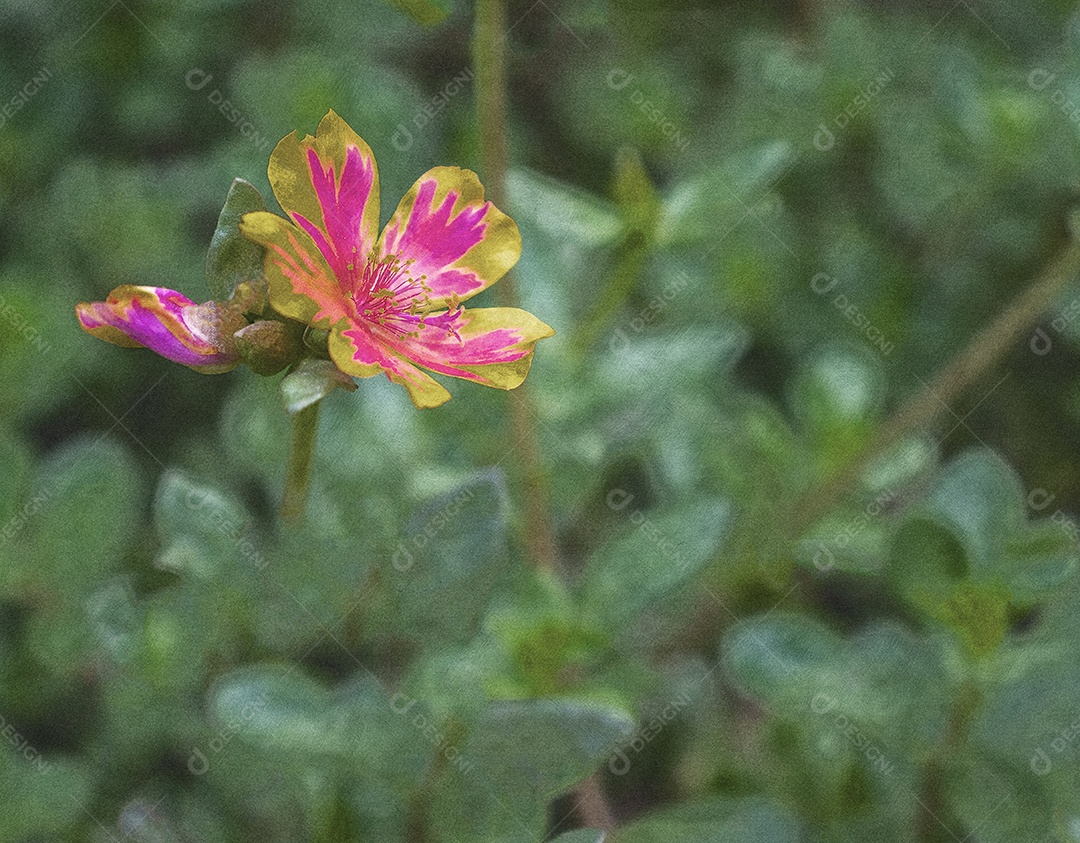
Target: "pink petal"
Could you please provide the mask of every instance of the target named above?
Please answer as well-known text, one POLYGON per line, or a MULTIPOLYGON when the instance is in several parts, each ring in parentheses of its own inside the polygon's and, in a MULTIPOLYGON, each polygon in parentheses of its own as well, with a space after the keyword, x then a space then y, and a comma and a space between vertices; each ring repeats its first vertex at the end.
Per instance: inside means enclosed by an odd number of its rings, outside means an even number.
POLYGON ((212 303, 199 305, 177 292, 165 288, 124 285, 113 290, 105 302, 81 303, 76 306, 77 318, 88 333, 115 344, 130 347, 146 347, 166 358, 206 373, 226 371, 236 366, 240 360, 231 341, 232 330, 222 330, 222 313, 220 307, 212 303))

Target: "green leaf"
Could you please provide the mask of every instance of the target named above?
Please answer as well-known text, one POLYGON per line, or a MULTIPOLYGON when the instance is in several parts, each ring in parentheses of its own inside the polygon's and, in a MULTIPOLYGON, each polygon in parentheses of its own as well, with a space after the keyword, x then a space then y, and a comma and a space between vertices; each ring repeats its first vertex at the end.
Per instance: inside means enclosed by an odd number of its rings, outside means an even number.
POLYGON ((427 26, 433 26, 440 23, 448 17, 451 10, 448 2, 444 0, 391 0, 393 5, 410 15, 417 22, 427 26))
POLYGON ((996 650, 1003 641, 1010 625, 1008 593, 1000 586, 971 583, 960 583, 945 603, 935 611, 938 617, 959 634, 971 654, 977 657, 984 656, 996 650))
POLYGON ((580 594, 581 603, 586 613, 592 613, 611 629, 617 631, 626 630, 648 608, 692 581, 717 556, 730 526, 731 510, 727 502, 715 499, 690 502, 665 512, 645 512, 635 507, 624 495, 612 498, 626 515, 628 523, 617 537, 600 548, 586 563, 580 594))
POLYGON ((1043 519, 1030 525, 1018 535, 1011 537, 1007 543, 1001 559, 1001 572, 1007 583, 1014 599, 1021 601, 1034 601, 1055 591, 1075 575, 1080 559, 1076 544, 1069 530, 1070 522, 1060 523, 1056 520, 1043 519))
POLYGON ((846 641, 816 621, 796 614, 774 613, 760 619, 751 618, 735 625, 725 638, 721 649, 736 681, 743 689, 767 704, 771 709, 806 728, 828 734, 835 731, 835 718, 842 716, 872 738, 885 743, 896 761, 895 750, 933 746, 945 726, 946 675, 934 649, 894 622, 873 624, 846 641))
POLYGON ((244 237, 239 231, 239 223, 244 213, 267 210, 266 204, 258 190, 250 183, 237 177, 231 185, 206 256, 205 267, 207 285, 214 300, 225 301, 230 298, 237 285, 244 282, 256 281, 263 278, 264 248, 244 237))
POLYGON ((389 627, 403 634, 434 642, 466 641, 477 628, 491 596, 509 571, 506 564, 508 499, 503 475, 495 469, 475 475, 459 486, 428 501, 410 518, 385 574, 387 603, 383 608, 389 627))
POLYGON ((551 842, 554 843, 605 843, 606 836, 603 831, 587 829, 581 829, 561 834, 551 842))
POLYGON ((92 780, 85 767, 67 759, 41 757, 33 749, 33 760, 15 754, 6 744, 0 748, 0 777, 4 782, 4 810, 0 812, 0 840, 21 840, 48 835, 56 835, 85 820, 92 789, 92 780))
POLYGON ((619 829, 617 836, 618 843, 669 843, 673 841, 693 841, 697 843, 795 843, 803 839, 798 824, 788 811, 765 799, 753 797, 744 799, 724 799, 718 798, 696 803, 689 803, 658 810, 619 829))
POLYGON ((307 755, 348 755, 348 746, 342 741, 341 726, 334 699, 329 691, 308 677, 281 666, 253 665, 235 670, 219 679, 209 693, 209 707, 218 725, 254 744, 279 752, 297 752, 307 755))
POLYGON ((997 456, 986 449, 977 449, 960 455, 945 467, 936 486, 926 501, 925 508, 928 515, 952 530, 963 544, 972 567, 979 570, 992 569, 1005 546, 1008 538, 1023 525, 1023 492, 1019 477, 997 456))
POLYGON ((805 711, 810 705, 819 683, 828 684, 831 672, 839 662, 841 643, 837 636, 817 622, 798 615, 778 613, 763 619, 752 618, 738 623, 730 630, 724 641, 723 651, 734 675, 746 691, 775 705, 785 705, 795 710, 805 711))
POLYGON ((442 781, 435 802, 435 814, 440 820, 440 840, 448 842, 523 840, 523 831, 543 825, 546 806, 552 798, 590 775, 610 751, 611 747, 633 729, 633 720, 621 710, 562 698, 491 703, 472 726, 462 751, 462 764, 453 768, 442 781))
POLYGON ((509 174, 507 188, 510 200, 519 213, 556 239, 566 239, 595 248, 614 244, 625 231, 625 226, 616 209, 609 203, 581 189, 529 170, 515 169, 509 174))
POLYGON ((294 415, 329 395, 336 388, 342 388, 350 392, 355 391, 357 386, 351 378, 342 372, 330 360, 316 359, 308 359, 302 361, 288 374, 282 380, 280 386, 281 394, 287 414, 294 415))
POLYGON ((256 570, 266 563, 249 534, 251 517, 235 499, 183 472, 170 469, 162 475, 154 500, 155 523, 163 542, 163 548, 157 559, 158 567, 181 574, 189 574, 202 579, 213 579, 225 575, 231 565, 244 564, 256 570))
POLYGON ((959 760, 947 770, 944 789, 950 808, 966 827, 968 833, 960 836, 975 836, 986 843, 1010 843, 1021 840, 1048 840, 1050 835, 1052 811, 1043 781, 1028 770, 976 757, 959 760))
POLYGON ((36 576, 47 575, 54 587, 80 601, 92 582, 103 577, 119 564, 141 520, 138 505, 142 483, 130 453, 113 441, 84 439, 64 446, 52 454, 38 469, 36 490, 31 499, 40 501, 40 510, 27 522, 35 542, 36 576))
POLYGON ((884 380, 880 361, 866 352, 859 353, 844 348, 828 347, 815 354, 797 373, 790 391, 790 402, 793 412, 814 442, 821 462, 826 470, 834 470, 848 459, 850 454, 860 447, 870 432, 872 423, 879 411, 884 395, 884 380))

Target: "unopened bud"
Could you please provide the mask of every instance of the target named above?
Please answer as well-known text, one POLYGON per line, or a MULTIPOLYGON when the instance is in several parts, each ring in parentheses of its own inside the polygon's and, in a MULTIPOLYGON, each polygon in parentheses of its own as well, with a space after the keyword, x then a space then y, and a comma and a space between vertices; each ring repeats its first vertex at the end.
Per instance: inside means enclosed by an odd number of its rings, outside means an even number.
POLYGON ((262 317, 266 310, 268 302, 268 290, 265 280, 243 281, 236 286, 228 304, 232 309, 256 318, 262 317))
POLYGON ((235 357, 238 352, 234 334, 247 323, 242 314, 216 302, 207 302, 187 308, 184 318, 189 328, 197 335, 203 338, 218 351, 235 357))
POLYGON ((328 356, 328 345, 329 331, 309 327, 305 333, 303 339, 304 344, 310 351, 323 356, 328 356))
POLYGON ((300 337, 300 327, 298 323, 288 323, 276 320, 261 320, 245 326, 235 332, 236 346, 242 360, 257 374, 267 376, 276 374, 297 360, 302 352, 300 337))

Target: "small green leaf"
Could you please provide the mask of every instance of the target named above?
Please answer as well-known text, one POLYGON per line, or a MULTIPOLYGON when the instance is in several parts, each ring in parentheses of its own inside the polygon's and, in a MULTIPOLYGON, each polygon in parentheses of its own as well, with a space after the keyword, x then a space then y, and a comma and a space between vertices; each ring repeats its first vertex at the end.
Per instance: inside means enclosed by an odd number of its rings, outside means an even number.
POLYGON ((965 452, 946 466, 938 483, 926 502, 925 508, 929 516, 951 529, 962 542, 974 569, 985 571, 993 568, 1009 537, 1023 525, 1023 494, 1020 480, 1001 458, 984 448, 965 452))
POLYGON ((1013 598, 1020 601, 1035 600, 1050 594, 1070 579, 1076 572, 1078 565, 1077 547, 1070 533, 1071 522, 1059 523, 1055 520, 1045 519, 1031 525, 1007 543, 1001 562, 1002 575, 1008 583, 1013 598))
POLYGON ((218 301, 227 301, 240 283, 254 281, 263 278, 264 248, 244 237, 239 231, 239 223, 244 213, 267 210, 266 204, 258 190, 246 180, 236 178, 230 188, 207 253, 205 267, 207 284, 213 298, 218 301))
POLYGON ((606 836, 603 831, 587 829, 581 829, 561 834, 551 842, 554 843, 605 843, 606 836))
POLYGON ((816 685, 829 683, 829 678, 840 657, 841 642, 835 634, 817 622, 798 615, 777 613, 763 619, 750 618, 735 625, 724 640, 724 651, 733 673, 745 690, 757 697, 773 704, 788 703, 795 710, 808 710, 816 685))
POLYGON ((394 5, 409 15, 417 22, 427 26, 432 26, 440 23, 448 17, 451 10, 449 4, 443 0, 390 0, 394 5))
POLYGON ((330 360, 308 359, 300 362, 281 382, 280 389, 286 410, 291 416, 296 414, 327 396, 336 388, 342 388, 352 392, 358 387, 348 375, 342 373, 330 360))
POLYGON ((1009 628, 1009 600, 1007 592, 1000 586, 963 583, 956 587, 952 596, 934 613, 960 636, 972 654, 977 657, 989 654, 1000 646, 1009 628))

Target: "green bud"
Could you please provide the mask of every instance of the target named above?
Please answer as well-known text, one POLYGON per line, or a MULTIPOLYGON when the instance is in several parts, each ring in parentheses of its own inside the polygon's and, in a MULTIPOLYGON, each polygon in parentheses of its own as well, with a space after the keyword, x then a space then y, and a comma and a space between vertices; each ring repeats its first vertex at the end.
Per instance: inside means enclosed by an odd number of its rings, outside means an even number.
POLYGON ((276 374, 300 358, 303 349, 301 342, 302 326, 298 323, 273 320, 260 320, 244 327, 235 332, 236 347, 243 361, 257 374, 267 376, 276 374))
POLYGON ((329 357, 328 346, 329 331, 309 327, 306 331, 303 338, 304 345, 311 351, 316 354, 325 357, 329 357))

